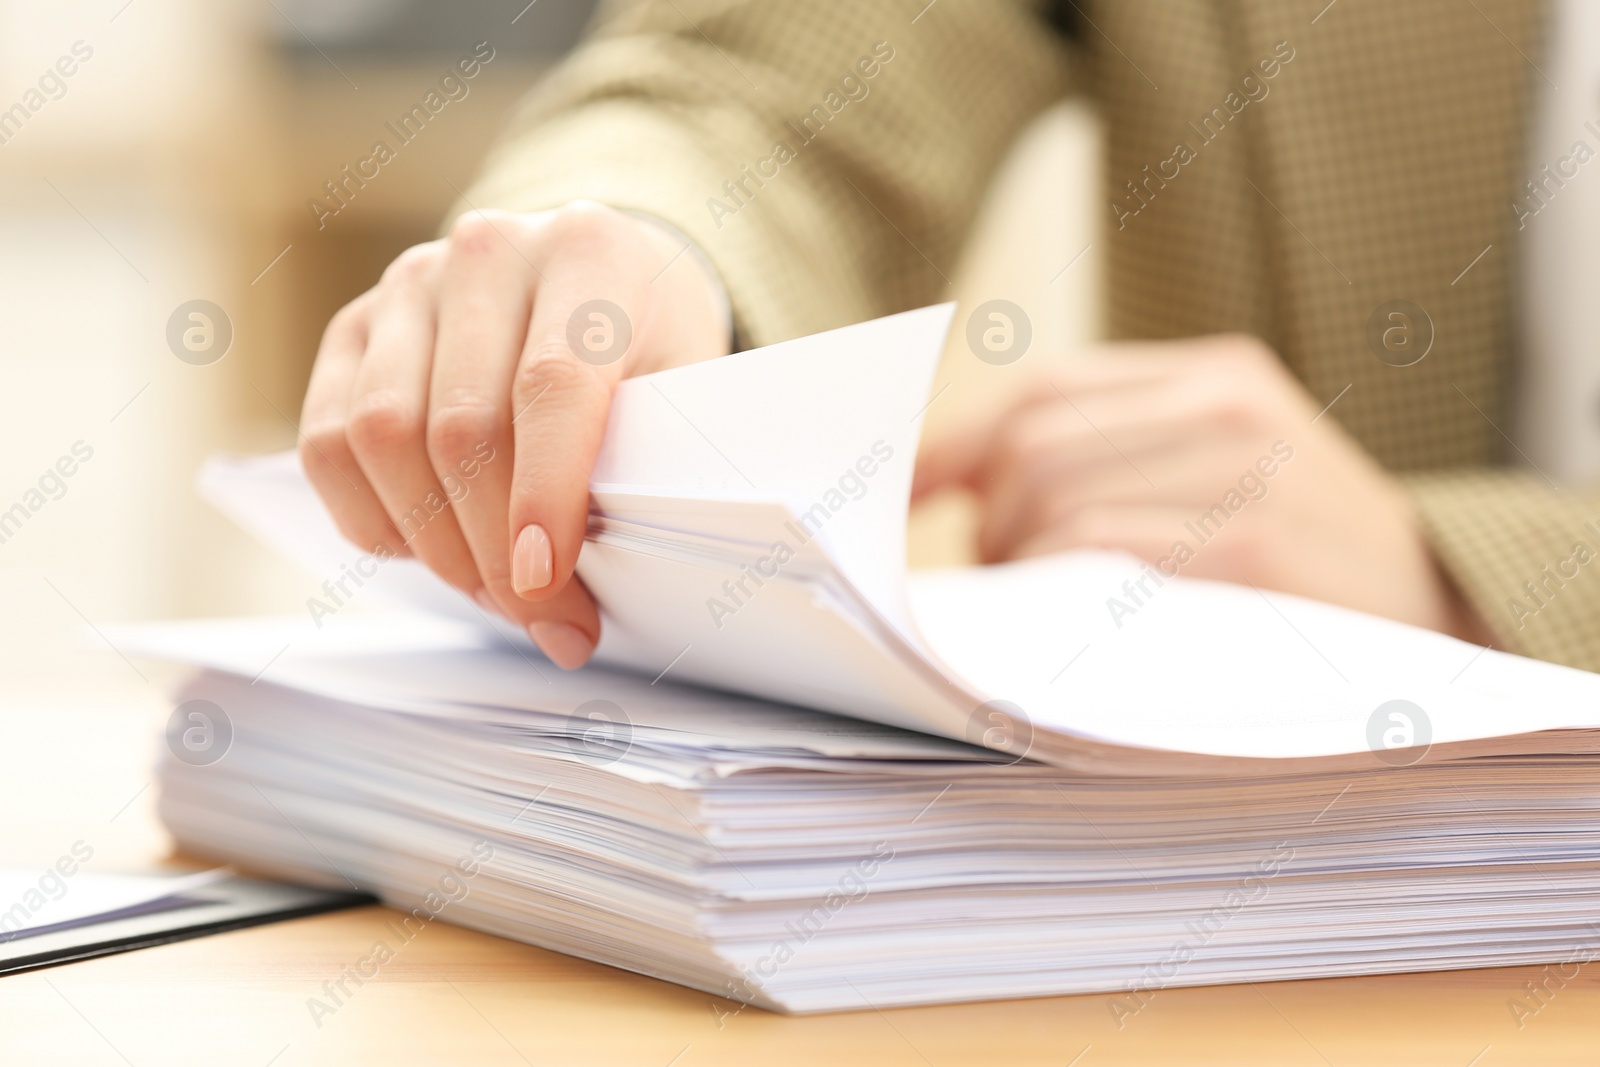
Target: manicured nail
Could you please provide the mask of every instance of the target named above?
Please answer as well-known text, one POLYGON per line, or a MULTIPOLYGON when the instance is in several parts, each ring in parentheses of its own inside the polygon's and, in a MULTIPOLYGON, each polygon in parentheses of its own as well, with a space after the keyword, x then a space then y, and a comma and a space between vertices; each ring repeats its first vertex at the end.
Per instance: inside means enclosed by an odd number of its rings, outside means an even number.
POLYGON ((536 621, 528 625, 529 635, 544 653, 555 663, 564 669, 571 670, 581 666, 588 660, 594 649, 594 642, 581 630, 570 624, 554 621, 536 621))
POLYGON ((487 613, 500 618, 506 618, 505 614, 485 588, 481 588, 472 596, 476 603, 487 613))
POLYGON ((514 545, 512 565, 512 580, 515 591, 522 596, 549 586, 553 575, 553 565, 551 541, 544 527, 530 523, 521 530, 514 545))

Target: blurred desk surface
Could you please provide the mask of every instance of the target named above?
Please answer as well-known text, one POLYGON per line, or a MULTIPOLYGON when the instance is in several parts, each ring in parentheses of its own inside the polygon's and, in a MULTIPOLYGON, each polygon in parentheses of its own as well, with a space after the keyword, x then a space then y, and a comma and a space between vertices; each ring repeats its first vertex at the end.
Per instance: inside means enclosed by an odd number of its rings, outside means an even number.
MULTIPOLYGON (((289 1067, 313 1064, 566 1064, 692 1067, 715 1064, 870 1064, 874 1067, 1015 1064, 1091 1067, 1114 1064, 1391 1064, 1487 1067, 1508 1064, 1593 1064, 1600 1055, 1600 982, 1588 964, 1563 985, 1533 967, 1160 991, 1119 1029, 1104 995, 787 1018, 612 968, 440 923, 432 924, 318 1025, 307 1005, 342 969, 368 954, 393 912, 370 906, 0 979, 0 1063, 289 1067), (1507 1003, 1545 981, 1545 1007, 1519 1024, 1507 1003)), ((80 839, 96 849, 85 869, 108 872, 159 862, 171 849, 154 818, 149 769, 167 711, 159 676, 140 664, 150 682, 67 678, 0 690, 0 864, 42 868, 80 839)))

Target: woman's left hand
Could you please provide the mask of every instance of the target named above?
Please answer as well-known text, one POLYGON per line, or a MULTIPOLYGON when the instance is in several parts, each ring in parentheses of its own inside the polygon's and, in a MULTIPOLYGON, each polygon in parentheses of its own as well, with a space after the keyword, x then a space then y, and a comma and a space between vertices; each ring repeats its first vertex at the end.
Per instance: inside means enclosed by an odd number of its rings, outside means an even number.
POLYGON ((1166 573, 1246 583, 1326 601, 1471 639, 1483 637, 1485 628, 1445 576, 1426 541, 1416 512, 1401 487, 1315 402, 1270 349, 1252 336, 1225 335, 1177 341, 1109 345, 1041 375, 996 417, 926 444, 919 458, 915 494, 921 496, 946 486, 966 485, 980 497, 979 551, 988 562, 1084 547, 1125 550, 1166 573))

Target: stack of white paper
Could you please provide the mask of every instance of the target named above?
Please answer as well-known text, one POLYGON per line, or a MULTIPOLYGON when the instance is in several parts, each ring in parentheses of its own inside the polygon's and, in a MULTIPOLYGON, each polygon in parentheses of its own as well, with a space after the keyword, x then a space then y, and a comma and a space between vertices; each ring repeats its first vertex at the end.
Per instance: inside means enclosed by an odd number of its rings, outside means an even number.
POLYGON ((232 727, 224 758, 168 762, 162 814, 187 848, 262 868, 355 884, 442 917, 784 1010, 807 1011, 1084 990, 1127 990, 1127 1013, 1169 984, 1566 959, 1600 934, 1595 769, 1600 679, 1294 597, 1178 578, 1149 587, 1134 618, 1115 617, 1104 604, 1149 572, 1127 557, 1085 552, 1015 565, 905 576, 902 537, 921 402, 950 312, 938 307, 623 383, 594 480, 594 515, 578 571, 605 611, 604 666, 565 675, 408 560, 358 567, 287 457, 213 465, 207 493, 252 530, 332 578, 365 571, 361 596, 407 602, 432 614, 149 627, 118 641, 204 668, 183 699, 210 701, 232 727))

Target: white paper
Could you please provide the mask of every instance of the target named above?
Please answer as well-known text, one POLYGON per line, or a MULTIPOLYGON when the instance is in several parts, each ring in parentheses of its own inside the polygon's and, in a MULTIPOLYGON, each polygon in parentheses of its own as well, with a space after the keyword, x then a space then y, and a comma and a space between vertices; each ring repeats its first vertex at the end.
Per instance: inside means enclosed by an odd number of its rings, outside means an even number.
MULTIPOLYGON (((1489 739, 1600 725, 1600 677, 1469 645, 1443 635, 1278 593, 1179 577, 1149 589, 1133 617, 1114 617, 1105 605, 1142 577, 1136 560, 1097 551, 908 578, 904 562, 904 525, 921 411, 952 309, 945 304, 621 383, 596 469, 590 531, 577 570, 604 612, 598 662, 844 714, 996 747, 1073 767, 1121 765, 1124 773, 1248 771, 1250 760, 1372 758, 1369 719, 1389 700, 1408 700, 1422 710, 1432 758, 1591 744, 1569 736, 1496 744, 1489 739), (998 699, 1024 724, 996 735, 988 726, 998 699)), ((290 456, 209 464, 201 483, 207 496, 269 543, 336 579, 359 554, 342 542, 290 456)), ((361 593, 487 624, 483 612, 410 559, 385 562, 361 593)), ((498 640, 536 659, 526 637, 503 630, 498 640)))

